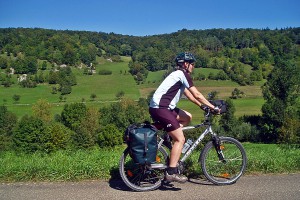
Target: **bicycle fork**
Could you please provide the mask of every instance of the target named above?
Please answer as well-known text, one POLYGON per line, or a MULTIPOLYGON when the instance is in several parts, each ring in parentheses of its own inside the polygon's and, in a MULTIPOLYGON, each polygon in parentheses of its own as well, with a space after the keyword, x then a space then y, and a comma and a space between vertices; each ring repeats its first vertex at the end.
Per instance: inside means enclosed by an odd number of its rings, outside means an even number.
POLYGON ((223 147, 221 146, 221 142, 220 138, 216 135, 213 135, 212 137, 212 141, 217 153, 218 157, 221 162, 226 163, 226 162, 222 149, 223 147))

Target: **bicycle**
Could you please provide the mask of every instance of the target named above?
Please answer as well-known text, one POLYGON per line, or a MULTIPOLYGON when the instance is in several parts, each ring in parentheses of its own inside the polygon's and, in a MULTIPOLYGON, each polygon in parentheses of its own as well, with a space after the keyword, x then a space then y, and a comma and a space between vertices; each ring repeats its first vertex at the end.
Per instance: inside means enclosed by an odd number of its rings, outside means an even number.
MULTIPOLYGON (((183 127, 183 131, 194 129, 202 127, 206 127, 202 134, 197 138, 189 148, 181 157, 178 164, 178 169, 181 174, 184 170, 184 164, 187 159, 206 136, 211 134, 211 139, 203 148, 200 155, 199 160, 204 175, 211 183, 218 185, 229 185, 235 183, 242 175, 245 171, 247 163, 247 158, 245 150, 240 142, 234 138, 219 136, 213 132, 211 119, 213 114, 208 108, 205 110, 203 122, 194 126, 183 127)), ((158 143, 158 147, 156 159, 156 163, 143 165, 134 163, 129 154, 129 148, 125 149, 120 159, 119 168, 120 175, 125 184, 134 191, 146 191, 155 190, 165 183, 164 178, 165 170, 168 165, 169 156, 166 149, 171 150, 172 145, 167 133, 163 132, 162 136, 159 136, 158 143)), ((153 125, 160 126, 157 123, 153 125)))

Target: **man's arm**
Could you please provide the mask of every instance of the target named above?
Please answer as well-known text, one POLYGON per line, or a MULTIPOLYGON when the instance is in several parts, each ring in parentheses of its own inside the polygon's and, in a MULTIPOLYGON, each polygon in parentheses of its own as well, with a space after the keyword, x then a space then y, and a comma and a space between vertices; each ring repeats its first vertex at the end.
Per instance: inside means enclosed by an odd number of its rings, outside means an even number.
POLYGON ((189 99, 196 104, 196 105, 201 106, 201 104, 205 104, 206 105, 211 109, 213 110, 216 107, 210 103, 195 86, 193 86, 189 88, 190 89, 185 89, 184 93, 187 97, 189 99), (199 103, 196 103, 197 101, 199 103), (187 92, 185 91, 187 90, 187 92), (196 99, 196 102, 195 101, 196 99))

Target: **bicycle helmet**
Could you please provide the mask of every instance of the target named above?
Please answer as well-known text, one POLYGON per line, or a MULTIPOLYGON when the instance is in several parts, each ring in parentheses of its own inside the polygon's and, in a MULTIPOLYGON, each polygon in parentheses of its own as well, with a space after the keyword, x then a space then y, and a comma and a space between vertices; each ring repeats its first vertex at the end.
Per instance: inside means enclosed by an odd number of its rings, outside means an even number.
POLYGON ((196 61, 196 60, 193 54, 186 52, 178 54, 176 58, 175 59, 175 60, 177 64, 181 63, 180 64, 184 62, 187 62, 192 63, 196 61))

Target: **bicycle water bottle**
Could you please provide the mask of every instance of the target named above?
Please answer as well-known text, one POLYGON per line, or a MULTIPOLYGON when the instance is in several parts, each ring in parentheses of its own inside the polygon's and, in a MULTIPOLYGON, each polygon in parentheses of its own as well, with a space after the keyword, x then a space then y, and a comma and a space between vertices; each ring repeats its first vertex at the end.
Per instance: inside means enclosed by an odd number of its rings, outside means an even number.
POLYGON ((193 143, 192 139, 188 139, 184 145, 182 151, 182 153, 185 153, 190 147, 193 143))

